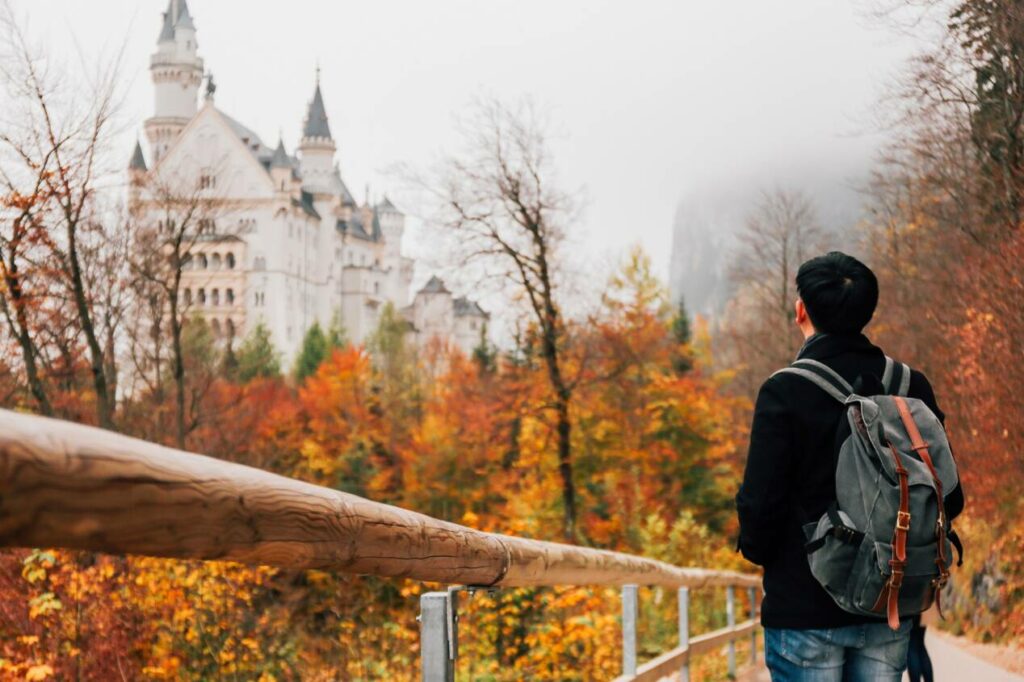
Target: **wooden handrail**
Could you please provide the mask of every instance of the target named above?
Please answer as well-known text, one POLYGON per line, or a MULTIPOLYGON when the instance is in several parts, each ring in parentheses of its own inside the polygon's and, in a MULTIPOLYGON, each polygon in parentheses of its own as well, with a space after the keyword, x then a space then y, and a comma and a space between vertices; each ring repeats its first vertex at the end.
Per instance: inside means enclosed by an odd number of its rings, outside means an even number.
POLYGON ((661 561, 620 553, 483 532, 407 510, 234 463, 180 451, 103 430, 74 423, 0 410, 0 546, 61 547, 114 553, 211 560, 226 560, 296 569, 315 568, 453 584, 501 586, 653 584, 672 588, 718 585, 758 586, 759 577, 736 572, 677 567, 661 561))
POLYGON ((693 637, 687 646, 679 646, 654 658, 638 667, 635 675, 623 675, 615 679, 614 682, 656 682, 676 673, 695 656, 712 651, 724 644, 744 638, 756 630, 759 624, 754 620, 748 620, 731 627, 724 627, 711 632, 693 637))

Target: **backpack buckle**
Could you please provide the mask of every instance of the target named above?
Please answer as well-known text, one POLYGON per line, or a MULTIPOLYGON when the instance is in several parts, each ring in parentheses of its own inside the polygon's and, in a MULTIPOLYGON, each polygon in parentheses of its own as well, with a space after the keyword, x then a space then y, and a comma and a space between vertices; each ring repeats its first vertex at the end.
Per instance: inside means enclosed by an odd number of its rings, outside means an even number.
POLYGON ((889 564, 891 572, 890 578, 888 582, 891 588, 898 590, 902 585, 905 567, 905 562, 897 560, 890 560, 889 564))
POLYGON ((897 511, 896 529, 904 531, 909 531, 910 527, 911 513, 903 511, 897 511))

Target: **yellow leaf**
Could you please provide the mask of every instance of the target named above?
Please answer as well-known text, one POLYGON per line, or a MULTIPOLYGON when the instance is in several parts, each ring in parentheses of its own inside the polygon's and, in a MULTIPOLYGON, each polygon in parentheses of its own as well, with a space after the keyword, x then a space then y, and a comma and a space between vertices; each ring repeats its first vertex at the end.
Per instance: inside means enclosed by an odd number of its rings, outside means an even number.
POLYGON ((53 670, 51 666, 45 664, 32 666, 26 673, 25 680, 30 682, 44 680, 53 674, 53 670))

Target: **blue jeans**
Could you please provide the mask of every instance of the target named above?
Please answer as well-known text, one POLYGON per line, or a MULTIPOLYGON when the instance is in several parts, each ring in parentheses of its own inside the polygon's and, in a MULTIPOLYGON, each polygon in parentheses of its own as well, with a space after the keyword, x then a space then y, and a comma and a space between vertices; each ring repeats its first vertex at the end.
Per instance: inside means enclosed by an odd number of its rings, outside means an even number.
POLYGON ((883 622, 824 629, 787 629, 765 628, 765 657, 773 682, 899 682, 906 667, 911 621, 905 620, 898 631, 893 631, 883 622))

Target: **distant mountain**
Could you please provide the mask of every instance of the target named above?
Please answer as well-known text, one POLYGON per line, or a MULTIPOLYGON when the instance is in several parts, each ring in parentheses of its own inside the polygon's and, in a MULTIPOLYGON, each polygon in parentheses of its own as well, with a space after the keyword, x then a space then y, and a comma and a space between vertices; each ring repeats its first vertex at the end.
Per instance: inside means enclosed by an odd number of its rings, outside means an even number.
POLYGON ((857 224, 861 220, 864 197, 860 190, 866 183, 870 163, 863 159, 839 167, 834 163, 808 163, 784 173, 768 171, 754 173, 692 192, 679 202, 674 219, 673 242, 669 273, 671 293, 674 301, 684 298, 690 313, 713 317, 730 298, 731 290, 727 275, 730 255, 735 247, 735 236, 756 204, 762 192, 779 188, 803 191, 813 200, 822 229, 831 235, 830 247, 857 253, 857 224))

